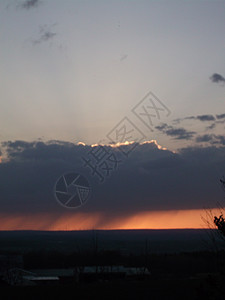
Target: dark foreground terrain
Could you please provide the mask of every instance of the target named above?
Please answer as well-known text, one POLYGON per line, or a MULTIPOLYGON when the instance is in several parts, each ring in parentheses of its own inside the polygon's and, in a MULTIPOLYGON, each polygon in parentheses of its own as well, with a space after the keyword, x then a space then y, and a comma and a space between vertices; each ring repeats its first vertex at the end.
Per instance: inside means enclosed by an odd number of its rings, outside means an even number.
MULTIPOLYGON (((151 253, 169 253, 187 251, 195 251, 214 250, 214 246, 211 239, 209 237, 209 231, 202 229, 176 229, 172 230, 103 230, 71 231, 57 231, 53 232, 45 231, 0 231, 0 252, 26 252, 36 250, 56 250, 62 252, 72 252, 79 249, 82 250, 86 250, 93 246, 93 241, 97 240, 99 249, 108 250, 117 250, 124 253, 142 253, 147 241, 149 245, 151 253)), ((220 246, 220 242, 217 240, 217 246, 220 246)))
POLYGON ((204 279, 194 278, 154 278, 150 280, 143 281, 124 281, 98 282, 82 284, 49 286, 27 287, 1 287, 1 299, 16 299, 20 300, 27 299, 98 299, 150 299, 154 300, 165 299, 171 300, 182 299, 197 299, 212 299, 221 300, 225 299, 224 276, 218 279, 214 279, 209 277, 204 279))
POLYGON ((225 253, 223 249, 223 243, 218 240, 213 241, 205 230, 132 230, 130 231, 95 231, 73 232, 0 232, 0 266, 1 276, 0 285, 1 299, 118 299, 214 299, 219 300, 225 299, 225 253), (133 270, 131 274, 123 270, 133 270))
POLYGON ((169 280, 156 280, 149 282, 132 282, 128 283, 122 282, 98 283, 80 286, 67 286, 45 287, 25 287, 1 288, 1 294, 4 295, 1 299, 44 299, 158 299, 224 299, 224 288, 217 291, 207 286, 208 282, 202 282, 202 283, 192 280, 175 279, 177 280, 167 279, 169 280))

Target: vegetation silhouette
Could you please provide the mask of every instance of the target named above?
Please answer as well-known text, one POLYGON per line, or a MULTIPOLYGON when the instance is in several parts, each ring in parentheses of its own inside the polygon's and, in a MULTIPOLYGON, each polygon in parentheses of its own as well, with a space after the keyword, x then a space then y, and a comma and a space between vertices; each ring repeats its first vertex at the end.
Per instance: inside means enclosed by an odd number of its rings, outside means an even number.
MULTIPOLYGON (((222 211, 221 212, 221 213, 219 217, 215 216, 214 217, 214 223, 216 226, 218 230, 222 237, 225 237, 225 221, 222 211)), ((224 178, 222 179, 220 179, 220 181, 222 185, 222 187, 224 190, 225 192, 225 182, 224 178)), ((224 210, 223 206, 222 208, 221 206, 222 210, 224 210)))

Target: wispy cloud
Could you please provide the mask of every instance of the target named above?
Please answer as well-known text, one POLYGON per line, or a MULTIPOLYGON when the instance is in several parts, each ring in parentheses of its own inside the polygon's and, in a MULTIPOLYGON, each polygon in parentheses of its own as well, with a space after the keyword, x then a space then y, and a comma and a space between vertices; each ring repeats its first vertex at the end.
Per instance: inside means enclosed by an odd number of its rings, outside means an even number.
POLYGON ((129 56, 127 54, 123 54, 122 56, 121 54, 120 61, 126 60, 125 59, 129 56))
POLYGON ((212 124, 206 127, 205 129, 207 130, 211 130, 215 128, 216 127, 216 123, 212 123, 212 124))
POLYGON ((217 119, 225 119, 225 114, 218 114, 220 115, 216 115, 217 119))
POLYGON ((216 118, 212 115, 200 115, 196 116, 192 116, 186 117, 182 120, 195 120, 204 121, 202 122, 207 121, 214 121, 215 119, 216 118))
POLYGON ((221 75, 217 73, 214 73, 210 78, 211 81, 215 83, 221 83, 219 82, 225 83, 225 78, 221 75))
POLYGON ((54 25, 46 25, 40 26, 39 31, 38 38, 33 40, 32 43, 35 45, 52 40, 57 34, 57 33, 52 30, 52 26, 53 27, 57 24, 52 24, 54 25))
POLYGON ((206 130, 210 130, 215 128, 217 124, 224 124, 225 122, 225 114, 219 114, 215 116, 216 120, 215 122, 214 122, 210 125, 206 127, 206 130))
POLYGON ((201 135, 197 137, 196 138, 196 142, 201 143, 205 143, 205 142, 209 143, 213 145, 217 144, 222 145, 224 146, 225 144, 225 136, 221 135, 209 134, 204 134, 206 135, 201 135))
POLYGON ((23 1, 23 3, 21 3, 20 7, 24 9, 27 9, 28 10, 39 6, 41 2, 40 0, 25 0, 27 1, 23 1))
POLYGON ((212 115, 200 115, 195 118, 201 121, 214 121, 215 119, 216 118, 212 115))
POLYGON ((190 139, 197 133, 193 131, 188 131, 184 128, 175 128, 164 123, 160 126, 156 126, 156 130, 157 129, 167 135, 170 136, 174 137, 176 139, 180 139, 178 140, 185 139, 190 139))
POLYGON ((174 125, 175 124, 178 124, 182 122, 183 121, 188 120, 203 121, 201 122, 215 121, 217 117, 218 119, 219 117, 217 116, 225 116, 225 114, 215 116, 210 114, 206 114, 204 115, 190 116, 182 118, 180 118, 173 120, 174 125))

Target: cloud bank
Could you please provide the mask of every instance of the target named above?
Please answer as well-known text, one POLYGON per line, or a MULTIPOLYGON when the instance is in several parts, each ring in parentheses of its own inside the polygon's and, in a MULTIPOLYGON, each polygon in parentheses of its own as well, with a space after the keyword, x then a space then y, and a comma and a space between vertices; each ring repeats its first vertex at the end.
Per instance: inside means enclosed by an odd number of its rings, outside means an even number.
MULTIPOLYGON (((1 184, 0 195, 0 205, 1 213, 10 214, 43 214, 62 215, 69 210, 59 205, 54 197, 53 189, 56 181, 61 175, 67 172, 76 172, 84 175, 90 183, 92 191, 91 197, 83 207, 73 210, 74 217, 77 213, 100 214, 107 220, 146 211, 200 209, 204 207, 216 207, 216 202, 221 200, 222 194, 219 184, 219 180, 224 173, 225 159, 225 147, 217 145, 206 147, 196 147, 181 149, 176 153, 160 147, 153 141, 137 145, 126 159, 122 153, 120 147, 130 147, 134 145, 126 145, 115 147, 106 146, 107 151, 115 154, 120 162, 117 169, 106 175, 104 183, 100 183, 98 177, 92 174, 90 168, 84 167, 82 157, 88 157, 91 151, 96 150, 101 146, 92 147, 85 145, 76 145, 72 143, 57 141, 41 142, 9 141, 2 143, 2 151, 5 157, 0 166, 0 180, 1 184)), ((210 137, 202 137, 202 140, 210 140, 210 137)))

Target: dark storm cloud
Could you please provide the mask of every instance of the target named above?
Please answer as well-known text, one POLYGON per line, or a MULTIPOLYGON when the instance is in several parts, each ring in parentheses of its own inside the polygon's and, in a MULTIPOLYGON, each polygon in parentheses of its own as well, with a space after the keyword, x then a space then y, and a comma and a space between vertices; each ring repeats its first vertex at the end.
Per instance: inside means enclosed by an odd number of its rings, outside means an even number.
POLYGON ((0 195, 0 208, 2 213, 67 213, 68 210, 60 206, 56 201, 53 194, 53 188, 56 181, 61 175, 67 172, 75 172, 84 174, 90 183, 92 190, 92 196, 84 206, 72 212, 100 212, 112 217, 151 210, 189 209, 201 208, 205 206, 211 207, 215 206, 215 201, 220 199, 221 194, 218 185, 218 180, 224 174, 225 156, 225 147, 188 148, 182 149, 177 153, 161 149, 153 142, 140 145, 133 150, 127 159, 118 148, 105 147, 107 150, 116 155, 120 162, 117 169, 108 176, 103 184, 99 183, 97 176, 92 176, 91 169, 85 167, 81 157, 89 158, 90 152, 94 149, 89 146, 75 145, 71 143, 56 141, 46 143, 40 142, 29 143, 21 141, 3 143, 3 148, 8 154, 8 159, 0 164, 0 180, 1 184, 0 195))
POLYGON ((20 7, 28 10, 34 8, 34 7, 38 7, 40 5, 41 1, 39 0, 25 0, 27 1, 23 1, 23 3, 21 3, 20 7))
POLYGON ((225 78, 221 75, 216 73, 214 73, 210 78, 212 82, 218 83, 223 82, 224 83, 225 82, 225 78))
POLYGON ((180 139, 178 140, 185 139, 190 139, 197 133, 192 131, 187 131, 186 129, 182 128, 175 128, 166 124, 163 124, 159 126, 156 126, 156 130, 157 129, 167 135, 170 136, 174 137, 176 139, 180 139))
POLYGON ((73 160, 76 155, 80 154, 80 150, 82 149, 82 146, 77 146, 72 143, 54 140, 55 141, 50 141, 45 143, 40 141, 28 142, 18 140, 16 141, 8 141, 2 143, 2 147, 6 149, 9 158, 17 160, 28 160, 33 159, 31 160, 39 159, 37 160, 65 159, 65 158, 73 160))
POLYGON ((221 145, 225 145, 225 136, 212 134, 206 134, 204 135, 203 135, 196 137, 196 142, 200 143, 201 142, 207 142, 213 145, 217 144, 221 145))

